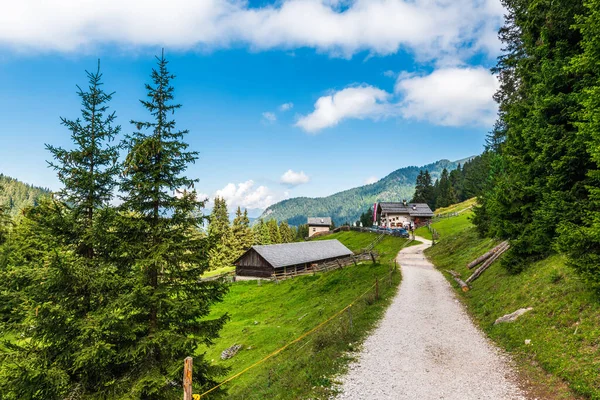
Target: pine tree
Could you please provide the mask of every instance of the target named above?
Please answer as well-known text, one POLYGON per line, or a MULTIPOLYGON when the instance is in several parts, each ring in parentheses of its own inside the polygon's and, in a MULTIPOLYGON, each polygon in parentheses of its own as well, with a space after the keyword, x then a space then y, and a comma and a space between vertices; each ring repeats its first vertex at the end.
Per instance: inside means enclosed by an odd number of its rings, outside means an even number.
POLYGON ((583 189, 591 183, 587 172, 592 168, 587 141, 587 131, 578 129, 582 111, 582 94, 586 92, 590 76, 586 72, 571 68, 583 50, 581 30, 575 25, 578 17, 588 13, 581 0, 565 1, 539 0, 533 5, 523 0, 503 0, 507 12, 505 24, 500 31, 500 38, 505 47, 494 71, 500 79, 500 88, 495 97, 499 105, 499 120, 490 136, 490 150, 495 152, 500 160, 494 161, 491 177, 492 183, 480 198, 481 207, 477 211, 475 222, 489 235, 511 239, 511 248, 503 260, 503 265, 512 271, 520 271, 534 260, 552 253, 561 221, 568 221, 576 225, 585 224, 586 209, 578 205, 588 205, 588 193, 583 189))
POLYGON ((424 198, 424 202, 429 205, 429 207, 433 210, 435 209, 435 205, 436 199, 435 189, 432 182, 432 178, 428 170, 425 171, 423 178, 423 182, 424 188, 423 192, 424 198))
POLYGON ((235 238, 229 223, 229 215, 227 209, 226 201, 222 198, 216 197, 214 201, 214 206, 210 218, 210 222, 208 230, 208 239, 210 243, 209 260, 210 269, 216 269, 231 266, 236 257, 237 252, 236 249, 235 238))
POLYGON ((457 202, 456 195, 450 181, 449 174, 446 168, 444 168, 437 184, 436 193, 436 208, 446 207, 457 202))
MULTIPOLYGON (((120 243, 118 263, 127 287, 122 289, 120 298, 111 305, 122 318, 118 322, 120 329, 113 339, 113 350, 118 356, 115 361, 113 383, 106 389, 125 397, 152 399, 180 399, 181 393, 179 384, 171 384, 181 380, 184 357, 195 354, 200 343, 211 343, 227 319, 227 315, 214 319, 206 319, 212 304, 222 300, 227 287, 220 281, 202 282, 198 278, 208 267, 208 242, 196 233, 204 218, 197 213, 203 206, 192 189, 195 181, 184 175, 186 168, 197 159, 197 153, 189 150, 183 138, 189 131, 176 129, 176 124, 171 115, 181 106, 174 103, 173 75, 167 71, 167 62, 163 54, 157 58, 158 68, 152 71, 152 84, 146 84, 147 100, 140 100, 152 118, 148 121, 131 121, 138 131, 128 136, 126 145, 128 152, 124 165, 124 177, 121 183, 121 191, 124 195, 119 229, 120 243)), ((215 372, 220 372, 200 356, 194 358, 194 381, 198 392, 212 384, 215 372)))
POLYGON ((277 222, 276 220, 272 219, 271 219, 267 221, 266 226, 268 230, 271 244, 277 244, 282 243, 282 239, 277 222))
POLYGON ((596 1, 585 1, 587 15, 580 16, 577 21, 580 30, 583 36, 582 40, 583 54, 575 58, 571 68, 571 72, 586 77, 585 89, 581 95, 583 110, 581 117, 579 136, 585 138, 589 156, 593 163, 589 168, 587 172, 589 178, 584 192, 588 197, 587 201, 579 201, 576 206, 581 209, 583 216, 582 222, 563 220, 559 229, 559 245, 561 250, 569 255, 569 262, 587 281, 600 294, 600 50, 600 4, 596 1))
POLYGON ((299 240, 305 240, 306 237, 308 237, 309 233, 308 225, 306 224, 302 224, 298 226, 296 235, 296 239, 299 240))
POLYGON ((231 230, 234 238, 234 255, 233 257, 234 261, 253 245, 254 240, 254 236, 250 227, 250 223, 246 209, 242 214, 240 206, 238 206, 231 230))
POLYGON ((258 245, 262 245, 273 244, 272 239, 271 241, 270 231, 266 223, 261 219, 255 224, 253 228, 254 234, 254 244, 258 245))
POLYGON ((78 94, 82 100, 82 120, 71 121, 63 118, 62 123, 70 130, 75 149, 69 150, 46 145, 56 161, 51 162, 64 186, 57 196, 37 201, 33 198, 16 227, 0 274, 1 302, 8 307, 0 309, 7 330, 24 339, 10 344, 10 355, 0 363, 0 390, 5 398, 64 398, 89 395, 112 378, 106 368, 102 345, 97 333, 105 328, 95 324, 94 316, 101 307, 101 302, 111 296, 108 289, 114 280, 114 275, 106 260, 107 250, 115 248, 109 243, 110 231, 107 227, 113 214, 108 206, 115 184, 115 176, 118 171, 118 147, 109 144, 118 132, 120 127, 113 127, 114 113, 105 116, 112 94, 106 94, 101 88, 101 75, 99 71, 88 74, 90 88, 85 93, 80 87, 78 94), (23 369, 24 361, 29 366, 23 369))
MULTIPOLYGON (((11 224, 11 219, 8 213, 8 209, 4 205, 0 204, 0 246, 8 239, 9 228, 11 224)), ((0 183, 0 193, 2 195, 3 187, 0 183)))
POLYGON ((114 93, 107 93, 102 90, 102 75, 100 71, 100 61, 95 73, 86 72, 89 84, 86 92, 77 85, 82 107, 82 119, 71 120, 61 117, 62 124, 71 132, 71 139, 75 146, 70 150, 46 144, 47 149, 52 153, 55 161, 48 163, 58 172, 58 177, 65 187, 59 192, 62 201, 71 206, 75 216, 74 230, 79 231, 75 234, 80 242, 79 247, 80 253, 89 258, 93 258, 95 234, 92 229, 95 211, 107 205, 113 196, 113 191, 116 185, 116 176, 120 169, 117 161, 119 156, 119 146, 110 144, 116 137, 120 130, 120 126, 113 126, 116 116, 114 112, 108 113, 108 105, 114 93))
POLYGON ((293 242, 294 238, 293 232, 292 230, 286 221, 282 221, 279 225, 279 230, 281 238, 281 242, 284 243, 289 243, 293 242))

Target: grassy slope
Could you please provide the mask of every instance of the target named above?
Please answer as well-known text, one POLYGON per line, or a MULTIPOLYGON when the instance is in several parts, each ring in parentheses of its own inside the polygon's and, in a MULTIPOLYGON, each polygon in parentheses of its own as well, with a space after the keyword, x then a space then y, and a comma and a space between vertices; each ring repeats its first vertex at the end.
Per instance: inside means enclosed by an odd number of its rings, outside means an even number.
MULTIPOLYGON (((431 225, 439 234, 442 238, 447 236, 454 235, 471 226, 470 220, 473 212, 470 209, 466 210, 470 206, 466 205, 473 200, 469 200, 454 207, 457 209, 464 210, 458 216, 443 218, 435 220, 431 225)), ((429 231, 427 227, 420 227, 415 232, 416 235, 431 240, 432 236, 431 232, 429 231)))
POLYGON ((454 212, 460 212, 473 207, 476 203, 476 197, 472 198, 460 203, 454 204, 450 206, 436 209, 434 214, 444 214, 454 212))
MULTIPOLYGON (((221 338, 210 349, 204 349, 207 358, 218 364, 231 367, 230 376, 240 371, 309 330, 339 311, 372 286, 377 275, 381 281, 380 288, 381 299, 374 302, 372 290, 353 306, 353 330, 349 329, 348 314, 344 313, 322 329, 290 347, 268 361, 249 371, 227 385, 228 398, 258 399, 267 398, 326 398, 334 392, 331 377, 342 370, 349 360, 348 351, 355 349, 383 314, 400 281, 400 274, 395 272, 391 286, 388 264, 407 240, 390 236, 377 245, 376 250, 381 254, 381 263, 376 265, 369 263, 321 274, 296 278, 278 283, 250 281, 234 283, 224 302, 213 307, 213 315, 230 314, 231 319, 221 332, 221 338), (226 361, 220 361, 220 352, 234 344, 240 344, 244 347, 235 357, 226 361)), ((374 239, 370 233, 345 232, 337 238, 353 250, 362 248, 374 239)))
MULTIPOLYGON (((565 265, 565 258, 557 255, 536 263, 520 275, 509 275, 497 262, 472 284, 472 289, 465 293, 458 291, 476 321, 493 340, 513 354, 533 394, 538 398, 551 399, 576 398, 574 392, 587 398, 600 399, 600 303, 586 288, 570 268, 565 265), (534 307, 533 311, 523 316, 514 323, 493 325, 496 318, 524 307, 534 307), (526 339, 531 339, 531 345, 524 344, 526 339)), ((425 252, 441 270, 454 269, 466 278, 471 272, 466 269, 465 265, 494 246, 496 241, 478 238, 473 228, 456 219, 461 229, 447 229, 450 234, 443 236, 439 244, 425 252)), ((457 288, 449 274, 445 273, 449 281, 457 288)))

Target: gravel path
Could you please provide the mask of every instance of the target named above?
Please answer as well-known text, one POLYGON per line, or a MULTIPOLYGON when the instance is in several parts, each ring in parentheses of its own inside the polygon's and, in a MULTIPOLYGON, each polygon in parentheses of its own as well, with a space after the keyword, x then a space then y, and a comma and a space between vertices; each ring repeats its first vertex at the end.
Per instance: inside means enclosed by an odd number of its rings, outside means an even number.
POLYGON ((365 342, 357 361, 351 365, 348 374, 342 378, 341 393, 337 399, 404 399, 419 400, 438 399, 453 400, 488 399, 492 400, 525 399, 517 385, 507 360, 474 325, 456 298, 448 282, 423 255, 423 250, 430 246, 430 242, 421 238, 416 238, 426 244, 403 249, 397 259, 402 268, 402 281, 399 291, 378 327, 365 342))

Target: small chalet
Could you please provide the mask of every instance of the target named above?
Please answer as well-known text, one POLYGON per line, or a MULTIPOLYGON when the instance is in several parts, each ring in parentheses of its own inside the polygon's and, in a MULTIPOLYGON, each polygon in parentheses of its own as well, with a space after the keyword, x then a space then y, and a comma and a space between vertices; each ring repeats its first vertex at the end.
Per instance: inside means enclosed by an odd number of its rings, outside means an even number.
POLYGON ((328 232, 332 224, 332 221, 330 217, 318 217, 314 218, 310 217, 308 219, 309 237, 322 232, 328 232))
POLYGON ((428 205, 424 203, 409 203, 405 202, 381 202, 376 205, 376 210, 377 220, 380 220, 380 226, 388 228, 399 228, 408 226, 412 224, 416 226, 422 225, 428 222, 434 215, 434 214, 428 205))
POLYGON ((318 264, 350 256, 354 253, 337 240, 324 240, 322 241, 314 241, 291 243, 268 245, 255 245, 247 251, 234 262, 236 269, 236 275, 241 276, 247 276, 267 278, 276 273, 286 272, 285 273, 301 271, 307 269, 313 264, 318 264))

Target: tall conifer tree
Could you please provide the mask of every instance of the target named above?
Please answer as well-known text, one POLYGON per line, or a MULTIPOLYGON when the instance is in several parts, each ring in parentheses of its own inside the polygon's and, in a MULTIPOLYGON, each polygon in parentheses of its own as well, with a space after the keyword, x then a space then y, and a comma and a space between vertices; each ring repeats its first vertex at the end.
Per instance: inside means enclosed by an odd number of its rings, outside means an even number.
MULTIPOLYGON (((118 347, 120 364, 118 377, 119 391, 127 389, 127 396, 148 399, 175 399, 181 396, 180 385, 173 383, 181 380, 184 357, 195 354, 200 343, 210 344, 217 336, 228 316, 206 320, 212 303, 222 300, 227 288, 220 281, 202 282, 198 278, 208 268, 207 241, 195 233, 204 218, 197 213, 203 206, 192 189, 195 181, 184 175, 186 168, 197 159, 197 153, 188 150, 188 144, 183 140, 188 130, 178 130, 171 116, 181 105, 174 103, 173 75, 167 69, 167 62, 163 52, 151 74, 152 84, 146 84, 147 99, 140 101, 152 117, 147 121, 131 121, 138 131, 127 137, 128 152, 124 165, 122 219, 119 233, 122 239, 119 263, 129 274, 130 290, 124 293, 120 302, 123 318, 118 347)), ((215 371, 200 355, 194 358, 194 381, 197 392, 212 383, 215 371)))
POLYGON ((100 61, 95 73, 86 71, 88 79, 88 87, 86 92, 78 86, 78 95, 81 100, 81 119, 72 120, 61 118, 62 123, 71 133, 71 138, 75 146, 70 150, 46 144, 55 160, 48 163, 57 171, 59 180, 65 185, 59 192, 61 200, 72 206, 74 214, 74 229, 77 233, 81 253, 89 258, 93 258, 95 235, 92 228, 95 211, 107 205, 112 198, 116 182, 116 177, 120 169, 118 164, 119 146, 111 144, 120 130, 120 126, 114 124, 116 117, 115 112, 110 113, 108 104, 111 100, 114 93, 108 93, 103 90, 102 75, 100 71, 100 61))

